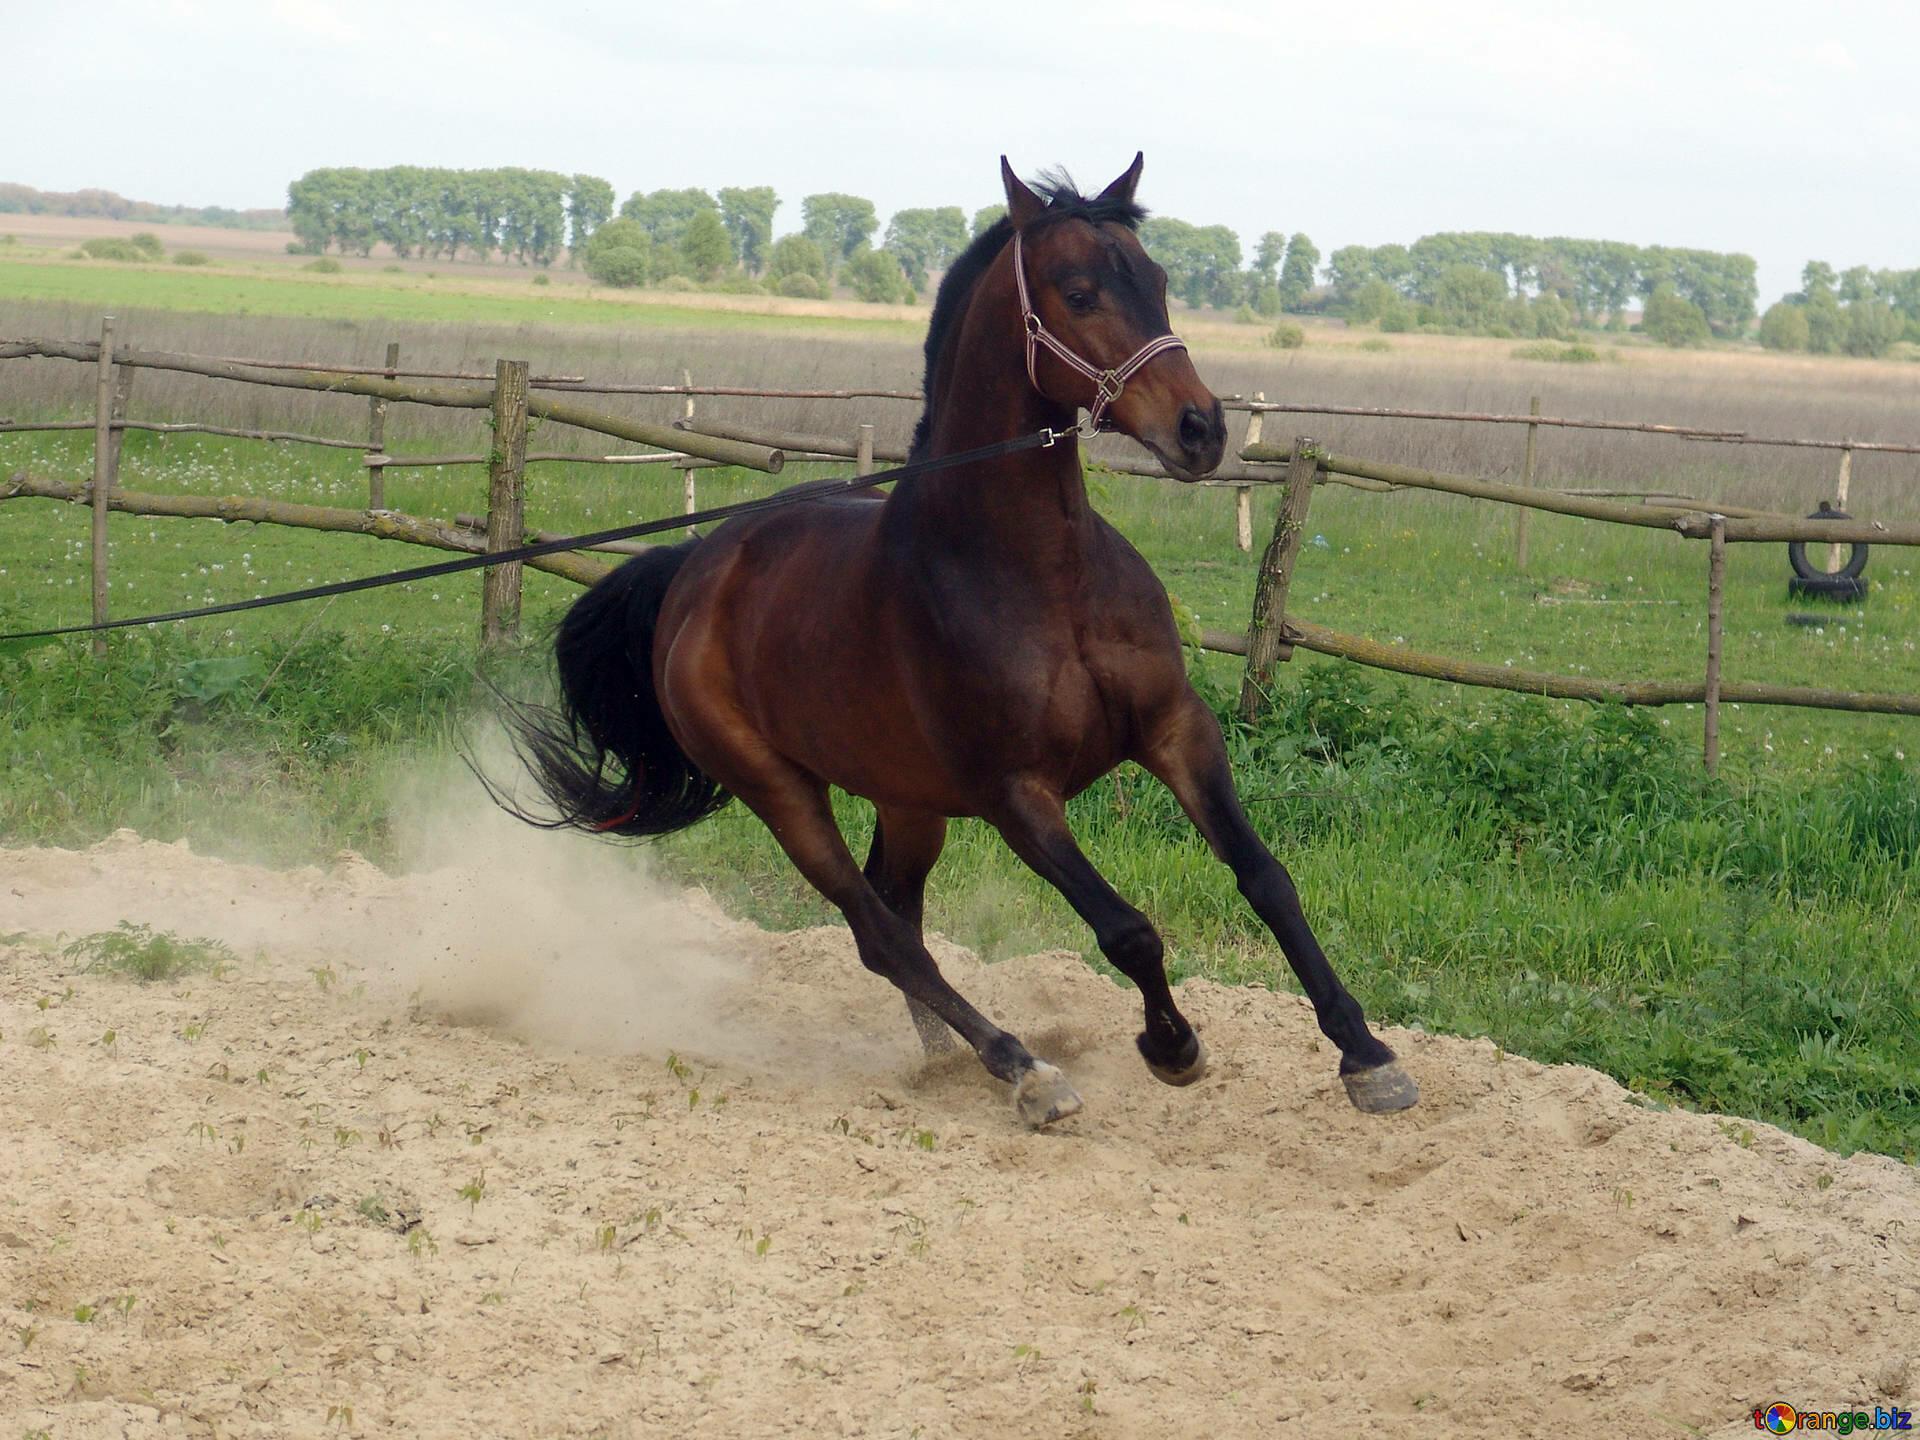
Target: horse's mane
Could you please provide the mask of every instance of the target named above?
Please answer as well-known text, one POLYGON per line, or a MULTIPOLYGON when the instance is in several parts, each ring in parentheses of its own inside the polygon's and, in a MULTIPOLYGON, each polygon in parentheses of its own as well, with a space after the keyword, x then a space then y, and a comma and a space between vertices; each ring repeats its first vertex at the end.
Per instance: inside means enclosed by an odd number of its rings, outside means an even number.
MULTIPOLYGON (((1011 221, 1005 215, 973 240, 948 269, 937 292, 924 348, 925 368, 923 383, 925 408, 913 435, 909 458, 920 459, 932 429, 939 357, 950 333, 958 324, 975 287, 1013 235, 1011 221)), ((1039 176, 1034 188, 1048 200, 1047 208, 1029 229, 1029 234, 1063 220, 1080 219, 1094 223, 1113 222, 1134 230, 1148 212, 1131 200, 1083 196, 1065 170, 1050 170, 1039 176)))

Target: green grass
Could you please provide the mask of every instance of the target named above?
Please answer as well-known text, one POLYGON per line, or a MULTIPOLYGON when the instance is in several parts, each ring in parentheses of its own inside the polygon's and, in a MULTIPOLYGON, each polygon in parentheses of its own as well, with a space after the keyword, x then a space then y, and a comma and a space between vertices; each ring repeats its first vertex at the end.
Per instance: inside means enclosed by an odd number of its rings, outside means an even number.
POLYGON ((0 260, 0 298, 18 302, 65 302, 110 311, 134 308, 166 311, 391 322, 466 323, 640 328, 691 327, 720 330, 775 330, 917 338, 920 329, 913 323, 878 317, 821 317, 643 302, 606 293, 574 296, 534 286, 527 272, 522 295, 510 271, 505 279, 452 276, 434 280, 421 272, 312 274, 276 267, 252 274, 161 265, 135 266, 96 262, 0 260))

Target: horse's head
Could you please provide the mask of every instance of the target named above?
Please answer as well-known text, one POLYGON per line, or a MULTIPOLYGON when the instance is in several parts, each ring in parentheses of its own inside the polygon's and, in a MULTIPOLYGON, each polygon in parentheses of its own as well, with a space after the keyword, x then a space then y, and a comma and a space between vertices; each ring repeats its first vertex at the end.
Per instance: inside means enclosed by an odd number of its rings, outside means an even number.
POLYGON ((1132 201, 1144 160, 1138 153, 1129 169, 1090 202, 1059 208, 1020 181, 1002 156, 1002 171, 1015 245, 1009 246, 1018 282, 1023 280, 1030 376, 1044 397, 1065 408, 1086 407, 1094 418, 1143 443, 1180 480, 1198 480, 1219 467, 1227 433, 1221 403, 1200 380, 1183 345, 1171 335, 1166 302, 1167 272, 1147 255, 1133 227, 1140 213, 1132 201))

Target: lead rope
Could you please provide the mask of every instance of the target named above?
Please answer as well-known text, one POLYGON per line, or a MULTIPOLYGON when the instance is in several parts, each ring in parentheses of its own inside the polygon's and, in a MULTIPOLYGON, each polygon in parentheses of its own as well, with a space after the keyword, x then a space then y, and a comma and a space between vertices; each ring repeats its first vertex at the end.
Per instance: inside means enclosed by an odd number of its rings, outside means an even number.
POLYGON ((1123 392, 1126 382, 1158 355, 1175 349, 1186 350, 1185 342, 1170 332, 1147 342, 1119 367, 1105 371, 1080 357, 1045 328, 1030 302, 1023 256, 1021 233, 1016 230, 1013 243, 1013 261, 1024 334, 1026 366, 1029 379, 1035 390, 1040 391, 1036 373, 1037 347, 1043 345, 1065 364, 1095 384, 1096 394, 1081 434, 1090 438, 1104 427, 1106 412, 1123 392))

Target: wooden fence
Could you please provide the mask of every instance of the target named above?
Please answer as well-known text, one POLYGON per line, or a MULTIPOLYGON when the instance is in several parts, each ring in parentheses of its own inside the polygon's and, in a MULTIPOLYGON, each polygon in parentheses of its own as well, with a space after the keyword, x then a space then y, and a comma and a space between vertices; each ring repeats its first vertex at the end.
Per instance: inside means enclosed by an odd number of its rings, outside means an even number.
MULTIPOLYGON (((1920 524, 1808 520, 1673 496, 1639 496, 1637 504, 1621 503, 1620 492, 1551 491, 1531 485, 1538 427, 1613 429, 1707 441, 1838 449, 1841 499, 1854 449, 1920 455, 1920 446, 1893 443, 1786 439, 1648 423, 1542 416, 1536 398, 1528 415, 1394 410, 1270 403, 1257 395, 1224 402, 1250 415, 1240 455, 1205 483, 1236 488, 1240 548, 1251 548, 1250 491, 1260 483, 1283 486, 1282 504, 1259 568, 1249 629, 1245 634, 1208 630, 1199 637, 1202 648, 1246 657, 1239 705, 1249 719, 1261 713, 1274 668, 1300 647, 1394 672, 1542 696, 1641 705, 1704 704, 1706 767, 1717 769, 1720 706, 1732 702, 1920 716, 1920 696, 1722 681, 1725 545, 1785 541, 1920 545, 1920 524), (1516 544, 1524 567, 1528 516, 1537 510, 1707 540, 1708 646, 1700 682, 1610 680, 1516 669, 1418 652, 1289 617, 1285 608, 1315 485, 1326 482, 1385 492, 1417 487, 1516 507, 1516 544), (1528 455, 1519 486, 1330 454, 1304 436, 1283 447, 1264 442, 1263 421, 1271 413, 1306 413, 1526 425, 1528 455)), ((499 361, 492 377, 445 371, 406 371, 393 345, 377 370, 135 350, 114 346, 112 317, 105 318, 100 341, 0 340, 0 360, 42 356, 95 367, 95 414, 88 421, 0 422, 0 432, 93 430, 93 480, 79 485, 18 473, 0 487, 0 499, 36 497, 91 505, 93 618, 108 618, 106 516, 110 511, 255 522, 362 534, 470 553, 494 552, 554 536, 524 526, 524 481, 527 464, 545 462, 669 465, 686 471, 686 507, 695 510, 694 469, 729 464, 776 474, 788 459, 851 459, 860 475, 906 455, 874 444, 874 426, 859 423, 848 437, 778 432, 695 417, 695 396, 918 400, 912 392, 788 390, 717 386, 599 384, 575 376, 534 376, 525 361, 499 361), (127 431, 207 434, 361 450, 369 477, 368 508, 358 510, 244 497, 213 498, 128 492, 116 484, 120 442, 127 431), (365 441, 180 422, 140 422, 124 418, 132 379, 144 367, 244 383, 367 396, 368 428, 365 441), (397 465, 487 465, 488 511, 446 521, 400 514, 384 506, 383 472, 397 465), (388 406, 399 403, 487 410, 492 439, 485 454, 392 456, 384 443, 388 406), (564 391, 683 396, 686 412, 669 427, 628 420, 533 393, 564 391), (655 447, 639 453, 597 455, 527 449, 529 417, 655 447), (417 383, 485 379, 490 387, 417 383)), ((491 644, 515 632, 520 604, 520 565, 510 563, 483 572, 482 635, 491 644)), ((579 552, 526 562, 580 584, 592 583, 608 566, 579 552)), ((1122 474, 1171 479, 1157 464, 1126 461, 1105 467, 1122 474)), ((626 554, 643 546, 603 547, 626 554)))

